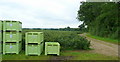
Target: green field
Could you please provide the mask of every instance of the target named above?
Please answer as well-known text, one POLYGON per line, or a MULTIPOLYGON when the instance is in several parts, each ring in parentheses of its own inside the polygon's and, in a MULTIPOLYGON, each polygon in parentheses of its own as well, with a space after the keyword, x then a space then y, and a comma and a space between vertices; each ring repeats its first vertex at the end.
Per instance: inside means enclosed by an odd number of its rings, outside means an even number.
POLYGON ((119 44, 120 46, 120 42, 118 40, 114 39, 101 37, 92 35, 87 33, 86 36, 96 39, 108 42, 116 44, 119 44))

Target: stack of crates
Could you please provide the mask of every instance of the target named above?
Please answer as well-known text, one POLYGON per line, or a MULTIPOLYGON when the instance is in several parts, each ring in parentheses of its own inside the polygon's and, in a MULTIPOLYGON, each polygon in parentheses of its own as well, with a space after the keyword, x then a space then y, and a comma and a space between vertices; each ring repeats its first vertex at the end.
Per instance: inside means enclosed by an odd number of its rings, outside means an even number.
POLYGON ((45 55, 50 54, 55 54, 59 55, 60 53, 60 44, 57 42, 45 42, 45 55))
POLYGON ((0 54, 2 54, 2 20, 0 20, 0 54))
POLYGON ((4 21, 3 22, 3 54, 10 53, 14 53, 19 54, 20 50, 21 52, 22 46, 22 32, 21 34, 22 28, 22 23, 19 21, 10 21, 6 20, 4 21))
POLYGON ((26 46, 25 50, 25 54, 28 55, 39 55, 37 56, 41 55, 41 54, 43 50, 43 32, 27 32, 25 35, 25 45, 26 43, 25 47, 26 46))
POLYGON ((0 62, 2 62, 2 20, 0 20, 0 62))

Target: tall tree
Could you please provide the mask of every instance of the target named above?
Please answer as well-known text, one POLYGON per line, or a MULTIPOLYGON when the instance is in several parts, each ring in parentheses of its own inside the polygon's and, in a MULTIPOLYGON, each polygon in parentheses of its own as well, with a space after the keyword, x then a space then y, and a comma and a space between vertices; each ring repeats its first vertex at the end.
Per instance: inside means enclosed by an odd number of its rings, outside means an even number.
POLYGON ((105 37, 109 37, 111 38, 118 39, 118 33, 119 29, 118 22, 119 24, 118 19, 118 12, 119 14, 118 7, 118 3, 113 3, 107 2, 109 3, 103 2, 105 3, 101 2, 103 3, 97 2, 93 2, 95 3, 89 2, 85 2, 81 3, 83 5, 81 5, 79 10, 78 13, 78 17, 77 17, 79 21, 83 21, 84 24, 88 26, 89 32, 94 35, 105 37))

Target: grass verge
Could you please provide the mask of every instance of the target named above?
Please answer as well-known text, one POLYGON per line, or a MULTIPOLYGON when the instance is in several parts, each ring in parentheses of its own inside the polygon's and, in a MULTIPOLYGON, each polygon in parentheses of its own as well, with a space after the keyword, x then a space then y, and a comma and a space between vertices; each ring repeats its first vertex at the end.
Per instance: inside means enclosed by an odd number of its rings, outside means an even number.
MULTIPOLYGON (((48 55, 46 56, 43 54, 39 56, 26 56, 23 50, 20 54, 16 55, 17 54, 11 54, 3 55, 2 59, 5 60, 50 60, 51 57, 55 57, 53 58, 59 57, 65 57, 65 58, 73 56, 71 57, 73 58, 67 60, 118 60, 118 58, 116 57, 111 56, 107 56, 100 54, 95 53, 91 53, 86 50, 87 51, 81 51, 77 50, 79 51, 71 50, 67 50, 65 51, 61 51, 61 52, 60 56, 56 56, 48 55)), ((62 59, 58 58, 57 60, 61 60, 62 59)))
POLYGON ((120 46, 120 42, 118 42, 118 40, 113 39, 109 38, 105 38, 97 36, 92 35, 87 33, 86 36, 96 39, 100 40, 111 43, 115 44, 119 44, 120 46))
POLYGON ((118 57, 108 56, 96 53, 92 53, 83 51, 67 51, 61 54, 64 56, 74 56, 74 58, 70 60, 118 60, 118 57), (68 52, 69 52, 69 53, 68 54, 68 52))
POLYGON ((2 60, 48 60, 49 58, 49 56, 46 56, 43 54, 39 56, 26 56, 24 51, 21 51, 20 54, 16 55, 18 54, 10 54, 2 55, 2 60))

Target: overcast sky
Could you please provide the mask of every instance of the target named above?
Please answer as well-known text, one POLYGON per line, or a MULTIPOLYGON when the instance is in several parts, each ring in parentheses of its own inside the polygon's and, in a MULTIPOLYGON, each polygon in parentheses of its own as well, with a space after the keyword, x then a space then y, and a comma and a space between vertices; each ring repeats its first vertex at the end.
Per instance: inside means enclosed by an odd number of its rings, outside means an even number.
POLYGON ((63 28, 69 26, 72 28, 76 28, 82 23, 80 22, 76 19, 77 15, 77 11, 78 11, 80 5, 80 1, 84 1, 82 0, 0 0, 0 20, 15 20, 20 21, 24 24, 22 24, 23 28, 63 28))

